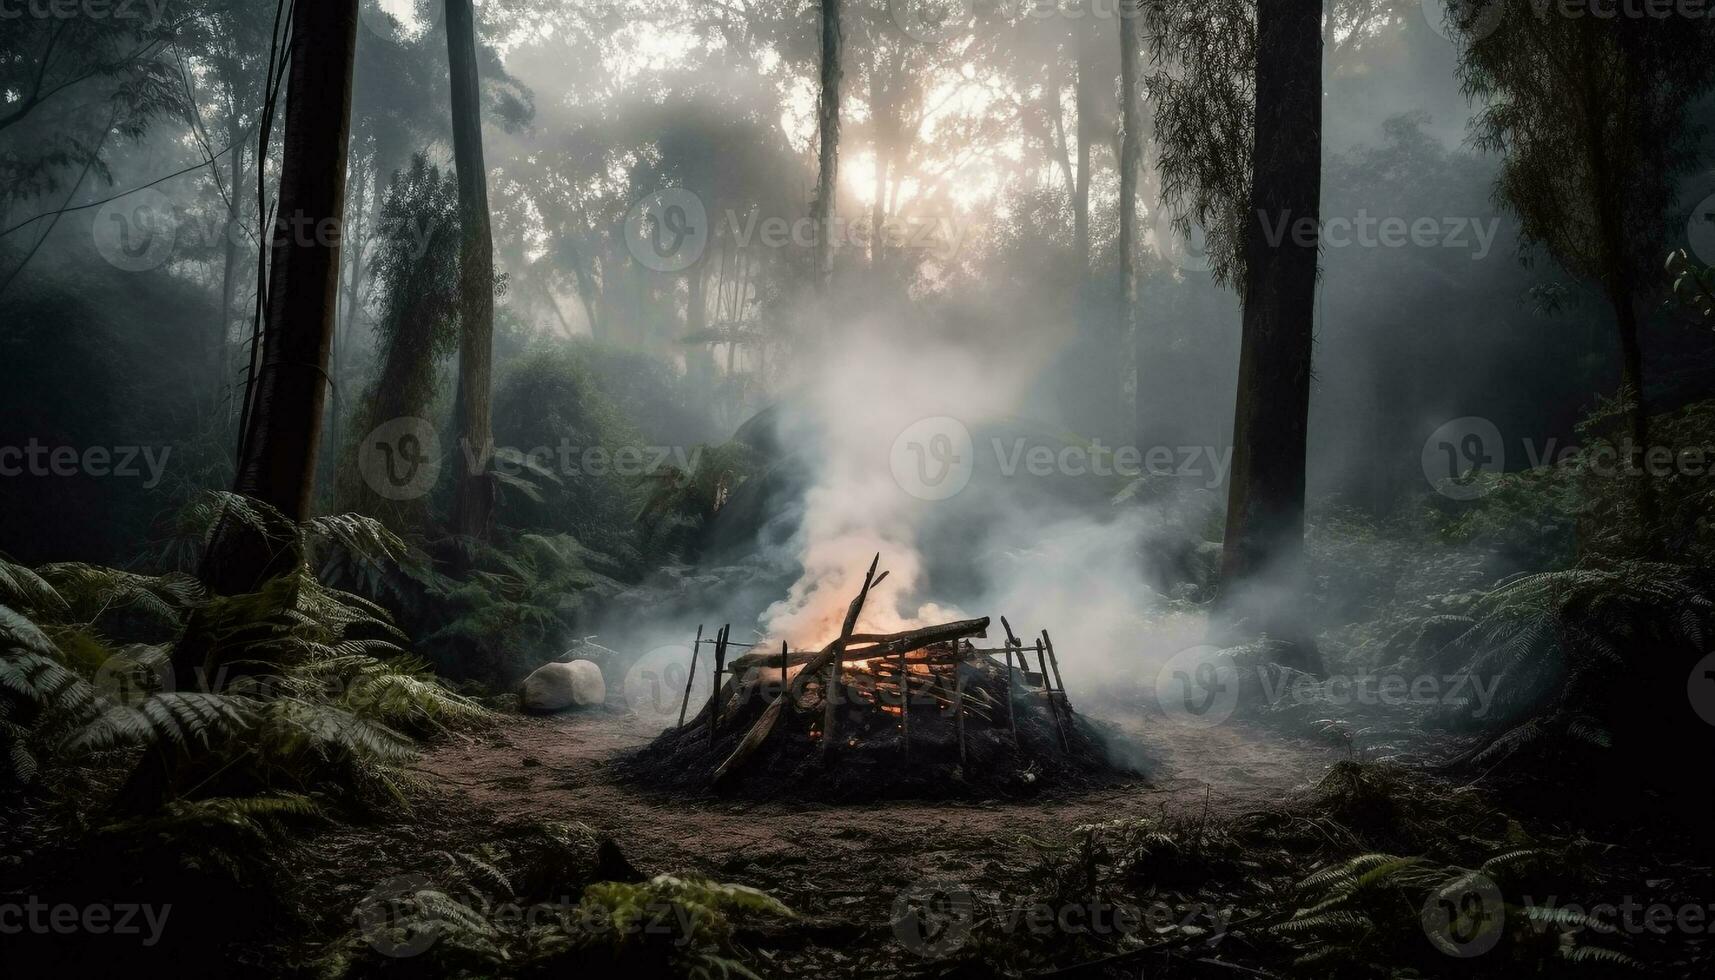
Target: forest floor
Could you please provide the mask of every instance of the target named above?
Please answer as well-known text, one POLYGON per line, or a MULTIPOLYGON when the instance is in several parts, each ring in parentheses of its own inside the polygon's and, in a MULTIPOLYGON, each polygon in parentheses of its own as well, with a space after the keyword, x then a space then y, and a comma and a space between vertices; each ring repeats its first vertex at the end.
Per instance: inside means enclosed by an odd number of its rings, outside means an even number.
POLYGON ((316 846, 322 854, 339 853, 325 877, 311 871, 308 895, 326 934, 343 931, 364 895, 402 874, 436 877, 437 860, 454 851, 469 852, 504 828, 545 821, 579 822, 612 839, 626 859, 644 874, 693 874, 763 889, 806 917, 836 928, 796 949, 766 951, 765 976, 896 976, 935 972, 935 958, 914 950, 895 935, 896 901, 912 888, 953 883, 995 900, 1026 894, 1040 854, 1031 844, 1063 845, 1075 827, 1122 818, 1224 816, 1277 803, 1324 773, 1337 757, 1329 747, 1232 724, 1201 732, 1109 715, 1155 759, 1145 778, 1086 794, 1019 800, 825 804, 669 796, 617 780, 609 763, 652 739, 660 727, 627 712, 600 710, 545 718, 509 716, 488 732, 454 735, 431 749, 417 766, 424 782, 414 819, 401 824, 330 828, 316 846))
POLYGON ((827 897, 847 885, 859 894, 895 889, 923 877, 956 877, 958 872, 996 857, 995 844, 1024 834, 1046 839, 1074 826, 1124 817, 1209 810, 1218 815, 1283 798, 1291 789, 1319 775, 1334 758, 1328 748, 1227 726, 1200 731, 1164 726, 1149 730, 1140 719, 1124 727, 1163 761, 1162 770, 1125 787, 1071 796, 1027 800, 899 802, 829 805, 681 798, 623 784, 608 777, 607 762, 650 741, 660 729, 627 714, 601 712, 544 719, 514 718, 489 736, 447 741, 427 755, 420 767, 436 783, 450 785, 459 804, 508 820, 576 820, 612 836, 629 858, 645 871, 691 870, 729 876, 750 866, 772 868, 767 887, 780 888, 796 858, 816 856, 815 866, 803 869, 816 882, 808 894, 827 897))

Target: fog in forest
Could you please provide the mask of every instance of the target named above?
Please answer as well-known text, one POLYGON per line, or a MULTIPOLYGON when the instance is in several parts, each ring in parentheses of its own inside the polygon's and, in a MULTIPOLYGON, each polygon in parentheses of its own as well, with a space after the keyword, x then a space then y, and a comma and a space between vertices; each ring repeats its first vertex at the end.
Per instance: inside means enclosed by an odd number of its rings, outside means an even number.
MULTIPOLYGON (((469 922, 370 880, 422 874, 461 903, 499 880, 530 905, 539 846, 595 847, 569 904, 621 906, 675 872, 782 893, 817 912, 788 975, 868 975, 956 955, 898 930, 913 885, 977 875, 975 857, 848 883, 885 936, 845 943, 818 881, 733 811, 794 820, 804 800, 842 815, 813 833, 837 848, 920 818, 884 808, 961 800, 984 847, 1004 848, 1016 804, 1029 834, 1089 854, 1089 879, 1005 877, 972 889, 1177 895, 1185 929, 1160 962, 1307 977, 1315 956, 1434 977, 1466 962, 1424 912, 1481 876, 1522 913, 1509 867, 1518 854, 1566 855, 1631 820, 1625 799, 1667 801, 1639 840, 1675 840, 1711 790, 1663 760, 1713 737, 1715 505, 1715 20, 1616 0, 668 0, 67 0, 0 0, 0 733, 19 753, 0 772, 0 839, 32 840, 29 880, 85 883, 50 842, 227 820, 270 862, 299 818, 343 823, 366 806, 449 814, 439 871, 391 836, 317 881, 292 877, 300 911, 357 882, 424 935, 461 936, 469 922), (1335 934, 1366 869, 1407 896, 1409 948, 1335 934), (1237 903, 1287 903, 1242 953, 1185 954, 1215 892, 1237 903), (461 837, 492 819, 513 835, 478 858, 461 837), (533 825, 532 798, 555 801, 569 825, 533 825), (1276 834, 1290 857, 1239 861, 1276 834), (85 822, 79 795, 102 799, 113 820, 85 822)), ((719 926, 646 962, 616 942, 616 971, 775 976, 743 892, 672 892, 719 926)), ((339 922, 298 920, 255 942, 331 976, 367 975, 392 957, 341 891, 339 922)), ((1007 938, 969 976, 1134 968, 1145 942, 1007 938)), ((553 943, 508 925, 412 961, 436 975, 559 964, 553 943)), ((1630 853, 1604 879, 1666 881, 1662 902, 1696 899, 1715 872, 1667 873, 1630 853)), ((1585 943, 1583 918, 1530 914, 1565 931, 1557 956, 1614 966, 1623 947, 1585 943)), ((1530 972, 1554 943, 1509 935, 1487 968, 1530 972)), ((229 893, 196 876, 191 916, 225 929, 229 893)), ((1626 947, 1626 955, 1689 977, 1708 953, 1626 947)))

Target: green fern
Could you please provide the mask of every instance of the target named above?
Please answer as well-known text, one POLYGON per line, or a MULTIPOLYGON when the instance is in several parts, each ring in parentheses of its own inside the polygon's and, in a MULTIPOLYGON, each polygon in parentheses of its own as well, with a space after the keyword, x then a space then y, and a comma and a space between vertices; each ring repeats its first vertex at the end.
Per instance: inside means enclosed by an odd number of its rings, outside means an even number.
POLYGON ((1715 633, 1715 605, 1702 574, 1694 567, 1653 561, 1625 560, 1513 577, 1479 598, 1471 611, 1476 623, 1457 643, 1476 652, 1464 673, 1482 680, 1495 696, 1487 717, 1477 715, 1477 703, 1450 706, 1452 719, 1495 726, 1499 731, 1466 757, 1470 763, 1485 769, 1543 747, 1570 741, 1600 750, 1610 749, 1616 740, 1608 705, 1627 680, 1647 675, 1651 667, 1640 658, 1682 657, 1686 669, 1707 651, 1707 639, 1715 633))

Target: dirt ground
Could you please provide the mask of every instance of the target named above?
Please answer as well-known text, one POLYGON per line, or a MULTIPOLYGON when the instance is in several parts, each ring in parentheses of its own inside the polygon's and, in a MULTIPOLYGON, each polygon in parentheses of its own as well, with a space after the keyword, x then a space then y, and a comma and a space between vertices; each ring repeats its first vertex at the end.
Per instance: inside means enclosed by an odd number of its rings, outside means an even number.
MULTIPOLYGON (((838 806, 663 796, 616 782, 609 770, 610 761, 649 740, 660 728, 629 714, 600 712, 543 719, 514 717, 493 733, 447 741, 424 758, 419 767, 433 785, 445 788, 444 812, 475 821, 579 821, 613 837, 627 857, 645 873, 693 873, 766 889, 803 914, 872 924, 885 940, 889 912, 903 890, 929 882, 955 882, 1002 897, 1029 872, 1035 853, 1027 839, 1055 844, 1080 824, 1164 814, 1232 813, 1277 800, 1319 776, 1337 757, 1333 749, 1229 724, 1203 731, 1174 729, 1163 722, 1112 717, 1157 760, 1150 776, 1119 788, 1069 798, 959 803, 892 802, 838 806)), ((827 971, 845 956, 836 950, 810 950, 777 967, 781 975, 827 971)))

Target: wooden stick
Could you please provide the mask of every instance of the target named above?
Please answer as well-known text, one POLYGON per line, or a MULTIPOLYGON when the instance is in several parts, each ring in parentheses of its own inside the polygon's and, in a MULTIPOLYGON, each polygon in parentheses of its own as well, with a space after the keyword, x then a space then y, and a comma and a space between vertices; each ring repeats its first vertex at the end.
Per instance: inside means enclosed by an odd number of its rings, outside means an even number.
POLYGON ((712 781, 718 783, 762 745, 774 727, 790 694, 783 693, 781 697, 775 699, 764 711, 761 717, 741 741, 735 750, 715 771, 712 781))
POLYGON ((1055 697, 1047 667, 1045 649, 1042 641, 1038 640, 1035 645, 1043 678, 1043 685, 1050 709, 1059 733, 1063 748, 1070 751, 1069 737, 1055 697))
MULTIPOLYGON (((1017 695, 1016 686, 1021 680, 1019 674, 1015 674, 1013 667, 1013 651, 1021 646, 1004 615, 1001 620, 1007 639, 1006 657, 1007 673, 1007 700, 1008 722, 1014 750, 1018 751, 1019 743, 1016 720, 1016 701, 1017 695)), ((1022 648, 1017 650, 1021 661, 1023 656, 1022 648)))
POLYGON ((848 608, 839 639, 835 642, 827 686, 824 690, 824 716, 822 730, 823 738, 821 753, 824 761, 829 757, 836 734, 837 710, 841 687, 842 660, 845 648, 855 628, 856 622, 875 579, 880 554, 877 552, 865 576, 860 592, 852 601, 848 608))
MULTIPOLYGON (((722 685, 722 677, 727 648, 726 641, 730 627, 729 623, 720 631, 715 649, 714 684, 718 692, 722 685)), ((710 745, 714 743, 720 711, 717 703, 710 712, 708 733, 710 745)))
MULTIPOLYGON (((803 667, 788 686, 784 697, 777 699, 762 715, 732 754, 715 772, 713 782, 717 783, 723 779, 763 744, 776 726, 781 713, 780 709, 788 699, 796 699, 802 692, 811 677, 816 676, 832 662, 836 653, 841 648, 841 640, 836 640, 803 667)), ((980 624, 986 629, 987 620, 983 619, 980 624)), ((856 614, 848 614, 855 623, 856 614)), ((861 593, 859 599, 866 598, 861 593)))
POLYGON ((956 663, 953 669, 954 679, 954 709, 958 742, 960 764, 962 769, 966 763, 966 732, 964 695, 965 681, 963 667, 956 663))
POLYGON ((680 729, 684 726, 689 696, 694 683, 695 668, 702 639, 703 626, 699 624, 697 631, 697 637, 693 645, 693 651, 677 725, 680 729))
MULTIPOLYGON (((753 649, 761 644, 749 644, 736 641, 728 641, 728 648, 736 648, 753 649)), ((718 642, 714 637, 709 639, 699 641, 713 645, 718 642)))
MULTIPOLYGON (((893 634, 854 634, 845 645, 843 659, 862 660, 878 659, 904 651, 922 656, 912 658, 914 662, 944 660, 952 655, 928 652, 927 647, 953 640, 985 636, 990 619, 981 618, 920 628, 893 634)), ((730 667, 736 669, 774 665, 777 654, 753 652, 731 660, 730 667)), ((795 651, 790 654, 790 661, 793 666, 809 663, 823 656, 831 649, 831 645, 818 652, 795 651)))
POLYGON ((787 682, 789 674, 790 657, 788 649, 788 645, 786 641, 782 641, 781 660, 781 666, 782 676, 780 686, 780 692, 777 698, 785 696, 787 682))
POLYGON ((904 756, 908 764, 910 753, 910 676, 905 651, 900 651, 899 656, 899 668, 901 680, 900 686, 901 692, 901 722, 904 756))
POLYGON ((1064 700, 1066 687, 1063 682, 1051 638, 1047 629, 1041 630, 1044 643, 1046 647, 1050 664, 1052 668, 1056 685, 1064 700))

